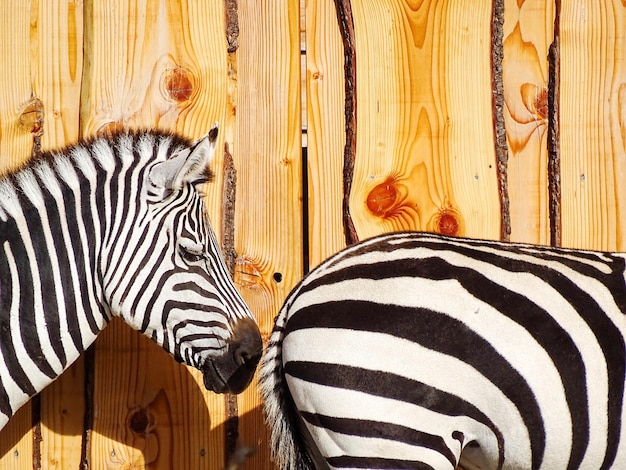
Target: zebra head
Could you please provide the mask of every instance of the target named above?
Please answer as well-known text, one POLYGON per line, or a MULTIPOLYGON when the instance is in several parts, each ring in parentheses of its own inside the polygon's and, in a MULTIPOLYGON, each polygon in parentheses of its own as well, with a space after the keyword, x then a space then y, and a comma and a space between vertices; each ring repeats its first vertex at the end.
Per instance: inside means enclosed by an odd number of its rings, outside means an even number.
POLYGON ((209 223, 199 186, 209 180, 211 175, 208 166, 214 154, 218 132, 217 125, 205 136, 193 144, 172 135, 148 134, 127 144, 118 140, 120 154, 127 146, 135 159, 145 157, 145 164, 137 171, 139 190, 135 200, 127 201, 127 212, 117 210, 122 217, 110 222, 112 229, 103 278, 104 295, 113 315, 120 316, 129 324, 153 339, 177 360, 202 371, 206 388, 218 393, 240 393, 250 383, 261 355, 262 345, 259 329, 252 314, 234 286, 221 256, 219 245, 209 223))

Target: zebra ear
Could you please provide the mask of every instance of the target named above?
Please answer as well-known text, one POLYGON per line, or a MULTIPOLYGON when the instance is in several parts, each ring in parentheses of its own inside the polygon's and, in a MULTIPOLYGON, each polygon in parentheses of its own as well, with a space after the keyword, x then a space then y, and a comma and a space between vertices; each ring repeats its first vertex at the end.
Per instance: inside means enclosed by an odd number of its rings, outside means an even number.
POLYGON ((208 167, 214 156, 218 133, 218 127, 217 122, 210 131, 203 137, 194 143, 188 148, 177 152, 171 155, 167 161, 155 165, 150 172, 150 180, 156 186, 165 189, 174 191, 182 188, 185 183, 199 183, 207 181, 210 177, 210 171, 208 167))

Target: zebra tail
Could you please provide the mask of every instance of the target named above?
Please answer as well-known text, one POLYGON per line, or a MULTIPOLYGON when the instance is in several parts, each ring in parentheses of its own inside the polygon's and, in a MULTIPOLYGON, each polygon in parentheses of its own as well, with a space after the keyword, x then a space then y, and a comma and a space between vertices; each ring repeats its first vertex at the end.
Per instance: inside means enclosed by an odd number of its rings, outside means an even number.
POLYGON ((309 470, 316 468, 307 452, 306 437, 302 434, 303 424, 299 417, 286 383, 283 366, 282 355, 282 344, 287 316, 288 303, 287 301, 275 319, 275 324, 259 367, 259 387, 263 401, 266 421, 270 429, 270 446, 273 460, 281 470, 309 470))

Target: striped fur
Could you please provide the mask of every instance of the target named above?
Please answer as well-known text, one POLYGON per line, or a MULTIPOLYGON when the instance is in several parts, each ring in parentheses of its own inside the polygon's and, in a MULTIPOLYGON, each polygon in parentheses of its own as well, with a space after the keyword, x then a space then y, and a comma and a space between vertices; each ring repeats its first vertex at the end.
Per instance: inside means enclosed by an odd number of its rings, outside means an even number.
POLYGON ((0 429, 20 406, 61 374, 88 347, 113 316, 118 316, 156 341, 177 360, 204 371, 206 387, 217 392, 240 391, 249 383, 261 351, 260 334, 253 317, 232 283, 220 255, 220 249, 206 217, 203 199, 197 188, 209 178, 207 166, 213 156, 217 135, 217 126, 195 144, 179 136, 151 131, 122 133, 86 141, 60 151, 47 153, 0 179, 0 429))
POLYGON ((420 233, 398 233, 375 238, 344 250, 315 269, 295 288, 280 311, 261 366, 260 381, 275 457, 281 469, 332 468, 377 468, 470 469, 587 469, 626 468, 626 452, 624 394, 626 367, 624 334, 626 329, 625 255, 463 239, 420 233))

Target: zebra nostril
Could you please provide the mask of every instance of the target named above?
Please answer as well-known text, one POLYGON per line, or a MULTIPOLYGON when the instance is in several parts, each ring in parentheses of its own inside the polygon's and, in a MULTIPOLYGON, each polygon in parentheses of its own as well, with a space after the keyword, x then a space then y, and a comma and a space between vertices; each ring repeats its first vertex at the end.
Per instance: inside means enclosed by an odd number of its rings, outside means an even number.
POLYGON ((235 362, 239 366, 245 366, 251 369, 255 369, 262 355, 262 341, 259 329, 256 323, 252 320, 244 319, 246 320, 240 320, 236 326, 233 338, 236 348, 233 352, 235 362))
POLYGON ((233 327, 233 333, 229 341, 229 349, 226 354, 216 357, 206 363, 203 369, 205 386, 209 389, 222 393, 227 392, 237 394, 245 390, 252 380, 258 364, 261 358, 263 345, 259 329, 254 319, 249 318, 238 321, 233 327))
POLYGON ((235 353, 236 363, 241 366, 250 366, 255 368, 260 360, 261 356, 261 352, 257 350, 251 351, 246 348, 239 348, 235 353))

